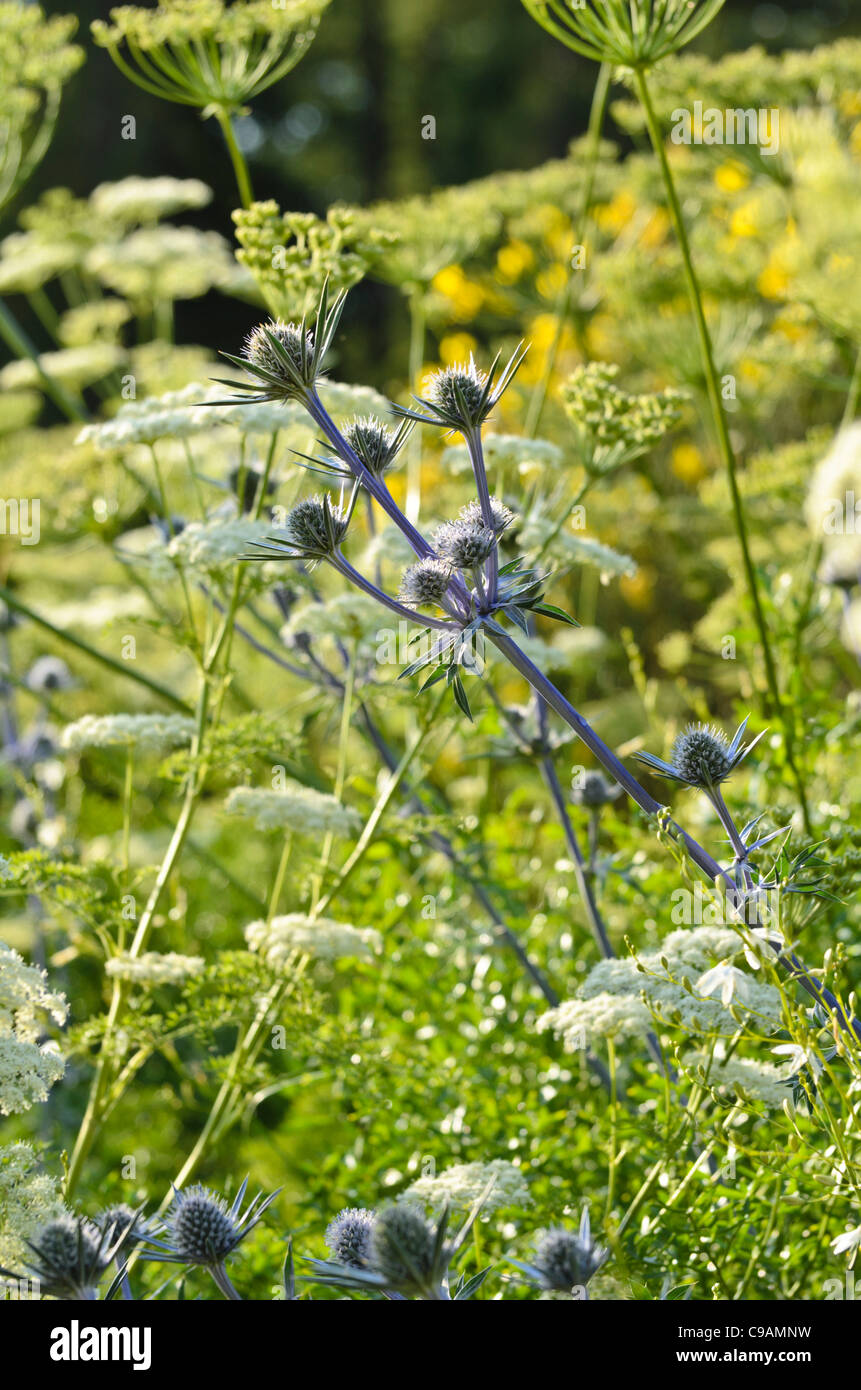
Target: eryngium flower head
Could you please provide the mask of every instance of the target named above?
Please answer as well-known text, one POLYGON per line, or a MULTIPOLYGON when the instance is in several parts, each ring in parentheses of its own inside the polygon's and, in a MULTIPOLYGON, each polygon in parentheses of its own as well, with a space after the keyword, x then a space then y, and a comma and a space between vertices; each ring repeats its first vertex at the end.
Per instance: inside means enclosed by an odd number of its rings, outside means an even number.
POLYGON ((257 1224, 268 1206, 279 1193, 274 1193, 265 1198, 260 1193, 241 1211, 248 1183, 247 1177, 241 1185, 232 1204, 215 1192, 198 1183, 187 1189, 176 1190, 160 1238, 149 1237, 143 1255, 145 1259, 212 1268, 220 1266, 257 1224))
POLYGON ((397 428, 389 428, 375 416, 370 415, 363 417, 356 417, 345 425, 342 432, 344 438, 368 470, 376 477, 380 477, 392 467, 403 444, 414 425, 412 421, 401 421, 397 428))
POLYGON ((388 1287, 405 1292, 425 1289, 434 1279, 437 1258, 435 1229, 418 1208, 410 1205, 399 1205, 383 1209, 377 1216, 371 1231, 369 1262, 371 1268, 385 1279, 388 1287))
POLYGON ((434 557, 424 557, 406 570, 401 580, 400 593, 400 600, 412 605, 439 604, 443 598, 451 581, 452 571, 451 565, 444 560, 434 557))
MULTIPOLYGON (((515 513, 499 499, 495 497, 490 497, 490 511, 493 531, 498 536, 516 521, 515 513)), ((459 513, 459 519, 474 524, 485 525, 484 515, 480 501, 476 499, 466 504, 459 513)))
POLYGON ((532 1264, 539 1276, 538 1282, 546 1289, 569 1292, 575 1287, 584 1288, 605 1259, 602 1251, 591 1244, 587 1225, 586 1239, 583 1238, 583 1225, 579 1234, 564 1228, 554 1228, 546 1232, 538 1244, 532 1264))
POLYGON ((269 321, 254 328, 246 338, 243 348, 243 355, 252 368, 259 368, 278 380, 291 395, 295 394, 296 374, 306 381, 308 364, 313 360, 314 340, 311 332, 299 325, 278 319, 269 321))
POLYGON ((723 782, 747 756, 764 735, 765 729, 745 746, 743 739, 748 721, 747 717, 738 728, 730 743, 719 730, 705 724, 691 724, 676 738, 669 763, 648 753, 637 754, 638 758, 658 774, 685 785, 707 790, 723 782))
POLYGON ((330 1223, 325 1234, 326 1243, 333 1259, 339 1263, 350 1267, 363 1268, 368 1265, 371 1249, 371 1234, 376 1215, 374 1211, 360 1208, 343 1209, 330 1223))
POLYGON ((75 1301, 90 1298, 121 1244, 115 1238, 112 1232, 102 1231, 93 1223, 85 1218, 64 1213, 43 1227, 35 1240, 26 1242, 34 1255, 28 1264, 29 1273, 39 1281, 41 1292, 59 1299, 75 1301))
POLYGON ((112 1241, 119 1243, 119 1251, 121 1255, 129 1255, 136 1245, 148 1237, 151 1222, 143 1214, 140 1208, 134 1209, 123 1202, 105 1209, 94 1218, 94 1223, 101 1232, 107 1233, 112 1241))
POLYGON ((250 558, 266 560, 282 558, 305 559, 313 565, 332 556, 345 538, 348 527, 348 519, 339 505, 332 505, 327 494, 303 500, 288 513, 280 536, 271 538, 264 542, 253 542, 258 553, 250 558))
POLYGON ((479 523, 461 520, 441 524, 432 539, 439 556, 458 569, 470 569, 482 564, 490 554, 497 542, 493 531, 479 523))
POLYGON ((618 784, 610 784, 602 773, 596 770, 591 770, 584 773, 582 777, 572 791, 572 799, 575 804, 592 809, 597 809, 612 800, 619 792, 618 784))
POLYGON ((212 405, 227 404, 235 405, 244 399, 256 402, 297 400, 306 404, 314 394, 314 388, 321 374, 323 360, 331 344, 343 308, 344 294, 338 296, 330 308, 328 304, 328 281, 322 291, 314 323, 310 327, 304 317, 300 323, 270 320, 257 326, 247 337, 241 357, 222 352, 225 359, 248 374, 252 381, 220 381, 239 394, 228 401, 212 401, 212 405))
POLYGON ((479 428, 492 411, 515 374, 526 352, 522 344, 515 352, 497 379, 493 380, 498 356, 487 373, 480 371, 471 355, 468 363, 449 366, 434 373, 431 378, 426 397, 414 397, 426 414, 402 407, 393 406, 395 413, 405 418, 423 423, 440 425, 469 434, 479 428))

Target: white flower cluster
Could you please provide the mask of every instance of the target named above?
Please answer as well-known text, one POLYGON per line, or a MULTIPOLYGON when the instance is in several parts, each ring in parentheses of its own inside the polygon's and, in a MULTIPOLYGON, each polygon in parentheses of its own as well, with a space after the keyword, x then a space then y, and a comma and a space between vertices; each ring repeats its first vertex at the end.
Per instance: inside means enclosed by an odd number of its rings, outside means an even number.
POLYGON ((104 716, 85 716, 65 728, 60 741, 64 748, 75 752, 94 747, 103 748, 120 747, 148 753, 165 751, 191 741, 195 728, 194 721, 188 717, 175 714, 117 714, 104 716))
MULTIPOLYGON (((706 926, 692 930, 682 929, 669 934, 658 951, 638 957, 603 960, 593 967, 575 998, 544 1014, 538 1021, 539 1030, 550 1029, 574 1050, 586 1046, 591 1039, 610 1036, 625 1037, 646 1035, 653 1025, 653 1016, 690 1032, 730 1034, 739 1026, 721 999, 706 998, 682 988, 681 979, 692 980, 704 971, 716 956, 736 956, 744 945, 732 929, 706 926)), ((755 1015, 759 1026, 778 1026, 782 1013, 780 992, 773 986, 746 975, 744 989, 737 991, 731 1003, 738 1013, 755 1015)))
POLYGON ((0 1113, 9 1115, 29 1109, 34 1102, 45 1100, 51 1087, 64 1073, 65 1063, 55 1043, 38 1041, 42 1031, 41 1016, 46 1014, 59 1024, 66 1019, 67 1004, 63 995, 48 990, 45 973, 41 969, 26 964, 20 955, 7 945, 0 943, 0 1113))
POLYGON ((348 836, 358 832, 362 824, 361 817, 351 808, 345 806, 329 793, 323 793, 294 781, 288 781, 282 789, 236 787, 229 793, 226 803, 227 813, 251 818, 259 830, 282 829, 313 835, 327 833, 348 836))
POLYGON ((147 952, 133 958, 127 954, 120 954, 108 960, 105 967, 107 976, 143 985, 180 984, 188 978, 199 975, 204 971, 205 963, 203 957, 169 953, 147 952))
POLYGON ((197 298, 217 287, 227 292, 248 279, 234 261, 228 243, 218 232, 167 224, 143 228, 132 232, 121 241, 93 247, 86 255, 85 268, 110 289, 129 300, 150 303, 168 300, 197 298))
POLYGON ((534 1204, 526 1180, 521 1170, 509 1160, 477 1161, 450 1166, 438 1174, 423 1176, 411 1184, 398 1198, 398 1202, 420 1202, 438 1211, 447 1204, 458 1212, 468 1210, 484 1191, 492 1178, 493 1185, 481 1209, 481 1216, 485 1217, 505 1208, 523 1208, 534 1204))
POLYGON ((40 354, 37 360, 24 358, 7 363, 0 371, 0 386, 5 392, 42 387, 44 373, 65 385, 76 389, 86 387, 107 375, 123 362, 125 355, 122 349, 111 343, 92 342, 84 346, 70 347, 40 354))
POLYGON ((295 609, 281 631, 282 640, 288 645, 300 634, 308 634, 314 638, 329 637, 345 641, 372 641, 386 620, 378 603, 369 596, 354 591, 338 594, 320 603, 304 603, 295 609))
POLYGON ((607 638, 601 630, 595 627, 560 628, 552 644, 534 636, 520 636, 518 640, 521 648, 532 661, 543 671, 578 671, 582 669, 583 661, 601 654, 607 646, 607 638))
POLYGON ((683 1067, 711 1089, 730 1096, 740 1090, 745 1096, 772 1109, 780 1109, 791 1096, 791 1089, 786 1083, 791 1067, 778 1067, 773 1064, 735 1055, 727 1059, 723 1045, 719 1043, 712 1056, 700 1051, 685 1054, 681 1059, 683 1067))
POLYGON ((369 928, 359 928, 322 917, 314 918, 301 914, 295 913, 275 917, 269 922, 258 920, 248 925, 245 930, 245 937, 251 950, 262 955, 270 966, 279 969, 287 965, 294 953, 308 954, 320 960, 333 961, 342 958, 356 958, 369 960, 382 948, 382 938, 376 930, 369 928))
POLYGON ((563 527, 557 531, 555 520, 538 512, 525 517, 519 536, 520 543, 525 551, 540 551, 548 541, 548 553, 554 558, 566 563, 591 565, 599 570, 602 582, 606 582, 613 577, 634 575, 637 570, 637 563, 630 557, 590 537, 580 535, 563 527))
POLYGON ((193 383, 181 389, 125 403, 113 419, 85 426, 77 436, 77 443, 92 443, 100 450, 107 451, 125 448, 138 443, 150 444, 164 438, 182 439, 229 424, 248 434, 269 434, 288 425, 305 422, 304 414, 296 404, 242 403, 217 407, 216 402, 224 400, 227 388, 203 383, 193 383))
POLYGON ((25 1142, 18 1142, 0 1148, 0 1266, 14 1270, 21 1267, 31 1254, 25 1242, 33 1239, 41 1227, 64 1212, 58 1181, 40 1170, 37 1156, 31 1145, 25 1142))
POLYGON ((119 181, 99 184, 90 195, 89 202, 99 218, 131 224, 158 220, 183 211, 200 209, 212 201, 212 190, 199 179, 178 179, 167 176, 148 178, 132 175, 119 181))
MULTIPOLYGON (((203 522, 191 522, 179 533, 171 538, 164 550, 164 556, 173 564, 177 564, 184 569, 211 575, 237 563, 241 556, 254 555, 254 544, 263 542, 278 530, 271 522, 243 517, 231 518, 216 518, 203 522)), ((257 578, 264 579, 272 572, 275 576, 282 577, 276 564, 254 564, 257 578)))

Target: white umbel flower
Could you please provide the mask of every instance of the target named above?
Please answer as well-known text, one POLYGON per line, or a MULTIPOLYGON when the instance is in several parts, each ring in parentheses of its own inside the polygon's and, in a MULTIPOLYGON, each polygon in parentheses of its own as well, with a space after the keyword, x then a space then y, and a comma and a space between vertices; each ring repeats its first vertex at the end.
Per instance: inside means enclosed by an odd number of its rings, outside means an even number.
POLYGON ((492 1179, 493 1185, 480 1211, 483 1218, 503 1209, 528 1207, 534 1204, 526 1180, 521 1170, 509 1160, 497 1159, 458 1164, 448 1167, 438 1174, 423 1176, 411 1184, 398 1198, 398 1202, 421 1202, 435 1210, 440 1210, 447 1204, 450 1208, 460 1211, 467 1211, 484 1191, 492 1179))
POLYGON ((201 974, 205 966, 203 957, 169 953, 148 952, 134 958, 126 954, 120 954, 108 960, 105 967, 107 976, 143 985, 179 984, 191 977, 201 974))
POLYGON ((185 716, 168 714, 118 714, 105 716, 86 716, 65 728, 61 737, 61 745, 70 751, 77 752, 87 748, 124 748, 144 752, 162 752, 190 742, 195 730, 194 720, 185 716))
POLYGON ((346 836, 356 833, 361 829, 361 817, 351 808, 344 806, 333 795, 321 792, 296 782, 288 782, 283 789, 242 787, 234 788, 227 797, 226 806, 227 813, 251 818, 259 830, 282 829, 310 835, 329 833, 346 836))
POLYGON ((373 959, 373 955, 382 948, 382 938, 378 932, 369 928, 359 928, 327 918, 312 918, 302 914, 287 914, 274 917, 269 923, 261 920, 250 923, 245 930, 245 937, 251 950, 263 956, 269 965, 276 969, 284 967, 297 951, 329 962, 342 958, 373 959))

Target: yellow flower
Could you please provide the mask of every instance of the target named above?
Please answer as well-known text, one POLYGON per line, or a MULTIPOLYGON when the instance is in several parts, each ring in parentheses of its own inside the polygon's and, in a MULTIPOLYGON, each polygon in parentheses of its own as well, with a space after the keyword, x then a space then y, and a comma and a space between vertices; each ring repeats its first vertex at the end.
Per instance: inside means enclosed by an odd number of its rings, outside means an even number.
POLYGON ((720 165, 716 171, 714 178, 716 186, 724 192, 737 192, 746 188, 750 182, 750 173, 742 164, 731 160, 720 165))
POLYGON ((785 268, 773 258, 757 278, 757 287, 763 297, 771 299, 781 299, 785 295, 790 283, 790 278, 785 268))
POLYGON ((665 210, 659 208, 652 213, 645 225, 640 235, 640 243, 647 248, 654 248, 660 245, 665 241, 670 225, 670 219, 665 210))
POLYGON ((682 481, 689 485, 693 485, 700 481, 707 473, 702 454, 695 444, 691 442, 681 442, 673 448, 671 464, 673 473, 682 481))
POLYGON ((756 235, 759 228, 758 213, 758 208, 755 200, 750 200, 736 209, 732 216, 730 227, 733 235, 739 237, 751 237, 756 235))
POLYGON ((477 349, 477 341, 473 336, 465 332, 458 332, 445 335, 441 340, 439 346, 440 358, 443 365, 448 366, 454 363, 468 361, 470 355, 475 353, 477 349))
POLYGON ((623 575, 619 582, 621 592, 628 603, 633 607, 640 610, 646 610, 652 605, 656 580, 656 573, 652 568, 645 566, 640 566, 634 575, 623 575))
POLYGON ((440 270, 432 281, 432 288, 449 300, 453 317, 457 320, 471 320, 481 307, 484 299, 484 293, 481 286, 469 280, 461 267, 453 264, 440 270))
POLYGON ((512 284, 518 280, 526 270, 530 269, 534 263, 534 253, 527 243, 520 240, 515 239, 500 248, 497 254, 497 267, 499 279, 506 284, 512 284))
POLYGON ((536 277, 536 288, 541 296, 548 299, 555 299, 564 289, 567 282, 566 268, 558 262, 550 266, 536 277))
POLYGON ((636 199, 626 190, 620 190, 613 198, 609 204, 597 206, 594 211, 594 218, 600 228, 609 232, 617 233, 623 230, 631 219, 637 208, 636 199))

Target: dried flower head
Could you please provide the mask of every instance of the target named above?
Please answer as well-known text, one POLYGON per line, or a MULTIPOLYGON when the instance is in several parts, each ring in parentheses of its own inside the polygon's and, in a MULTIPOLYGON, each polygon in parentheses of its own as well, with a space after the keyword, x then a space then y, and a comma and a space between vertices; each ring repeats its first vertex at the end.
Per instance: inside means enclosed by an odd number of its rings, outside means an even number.
POLYGON ((433 537, 433 543, 439 555, 457 569, 471 569, 482 564, 492 552, 496 543, 496 537, 492 530, 475 521, 457 520, 441 524, 433 537))
POLYGON ((326 1243, 333 1259, 342 1265, 359 1268, 368 1266, 371 1250, 371 1236, 376 1214, 373 1210, 358 1208, 348 1208, 343 1210, 330 1222, 325 1234, 326 1243))
POLYGON ((452 566, 446 561, 433 556, 423 558, 408 568, 402 577, 399 596, 403 602, 419 606, 426 604, 440 604, 451 582, 452 566))

